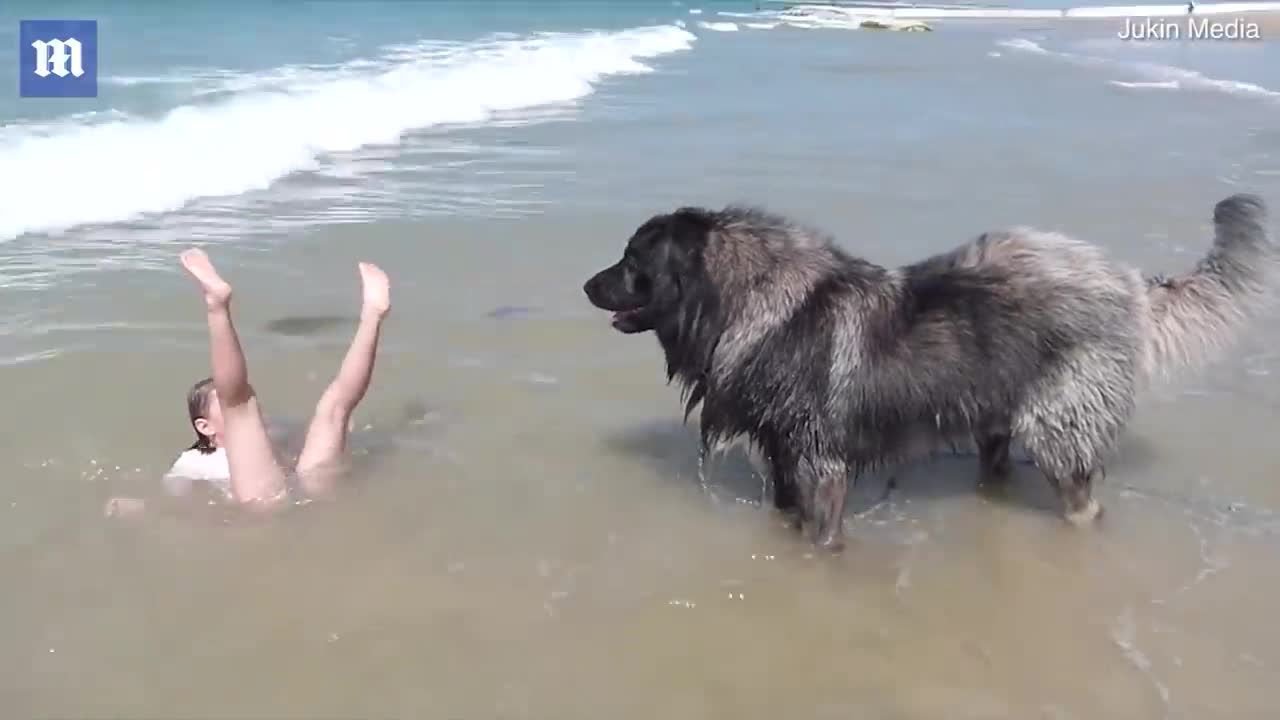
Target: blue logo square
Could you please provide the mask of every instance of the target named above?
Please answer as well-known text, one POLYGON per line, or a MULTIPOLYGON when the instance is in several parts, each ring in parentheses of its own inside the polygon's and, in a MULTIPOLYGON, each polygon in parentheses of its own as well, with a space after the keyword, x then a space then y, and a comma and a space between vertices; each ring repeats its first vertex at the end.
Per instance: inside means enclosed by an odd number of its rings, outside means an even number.
POLYGON ((96 20, 21 20, 19 36, 19 95, 28 98, 85 98, 98 97, 98 49, 96 20))

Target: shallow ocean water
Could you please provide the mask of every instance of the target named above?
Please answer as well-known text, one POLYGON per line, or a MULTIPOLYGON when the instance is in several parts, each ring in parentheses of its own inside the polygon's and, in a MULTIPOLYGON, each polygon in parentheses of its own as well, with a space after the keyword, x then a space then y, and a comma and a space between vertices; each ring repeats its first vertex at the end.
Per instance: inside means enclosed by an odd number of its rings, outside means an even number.
MULTIPOLYGON (((531 21, 527 9, 488 16, 339 4, 297 26, 299 37, 347 36, 349 44, 277 43, 261 55, 195 47, 168 65, 122 59, 95 112, 127 115, 66 120, 67 108, 1 102, 0 161, 17 168, 20 141, 44 134, 32 175, 7 174, 0 229, 55 219, 73 227, 0 239, 0 360, 10 411, 0 421, 0 567, 13 588, 1 596, 0 704, 16 717, 450 717, 1265 718, 1276 714, 1280 640, 1270 613, 1280 587, 1276 320, 1261 321, 1216 365, 1147 394, 1099 493, 1108 515, 1090 532, 1064 526, 1046 482, 1025 466, 1003 494, 977 491, 972 458, 946 458, 901 469, 888 495, 884 476, 861 479, 848 508, 848 550, 837 558, 815 555, 759 504, 762 484, 739 453, 723 458, 700 488, 698 451, 652 337, 621 337, 585 301, 580 286, 648 215, 684 204, 760 203, 832 232, 844 246, 885 265, 908 261, 1003 224, 1034 224, 1083 236, 1151 272, 1187 269, 1207 250, 1212 203, 1237 189, 1278 195, 1275 45, 1126 47, 1097 29, 1032 23, 942 24, 929 35, 748 27, 750 7, 653 5, 531 21), (375 260, 392 275, 394 303, 373 388, 356 417, 357 479, 337 503, 312 503, 266 523, 221 512, 159 512, 129 525, 104 521, 99 511, 109 495, 159 496, 159 476, 189 439, 181 396, 208 367, 200 301, 175 259, 191 243, 202 243, 236 289, 235 314, 266 409, 286 430, 300 425, 342 355, 358 300, 356 260, 375 260), (56 173, 37 159, 63 150, 88 168, 65 200, 40 192, 56 173), (115 218, 155 201, 160 190, 182 210, 115 218), (300 157, 302 169, 274 178, 269 171, 300 157), (738 32, 711 31, 698 22, 735 22, 738 32), (531 29, 569 32, 529 43, 531 29), (225 195, 182 199, 210 187, 225 195)), ((103 27, 175 29, 179 20, 129 7, 103 27)), ((289 27, 294 9, 261 26, 289 27)))

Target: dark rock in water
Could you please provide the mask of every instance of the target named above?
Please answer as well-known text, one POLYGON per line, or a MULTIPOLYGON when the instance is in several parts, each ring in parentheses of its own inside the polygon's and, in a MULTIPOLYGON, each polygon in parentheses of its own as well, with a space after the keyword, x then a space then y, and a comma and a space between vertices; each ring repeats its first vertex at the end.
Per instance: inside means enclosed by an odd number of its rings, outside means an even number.
POLYGON ((350 325, 354 322, 352 318, 340 316, 287 316, 273 320, 266 325, 267 331, 277 334, 293 336, 302 336, 311 335, 346 325, 350 325))
POLYGON ((487 317, 498 319, 507 319, 535 313, 539 310, 531 306, 504 305, 496 308, 487 313, 487 317))

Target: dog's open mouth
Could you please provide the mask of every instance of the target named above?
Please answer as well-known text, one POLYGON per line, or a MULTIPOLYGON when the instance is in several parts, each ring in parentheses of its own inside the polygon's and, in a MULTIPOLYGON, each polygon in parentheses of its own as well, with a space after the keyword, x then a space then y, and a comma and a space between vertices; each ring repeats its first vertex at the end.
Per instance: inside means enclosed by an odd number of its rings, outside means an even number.
POLYGON ((634 309, 615 311, 612 317, 612 325, 618 329, 622 329, 630 325, 643 308, 634 308, 634 309))

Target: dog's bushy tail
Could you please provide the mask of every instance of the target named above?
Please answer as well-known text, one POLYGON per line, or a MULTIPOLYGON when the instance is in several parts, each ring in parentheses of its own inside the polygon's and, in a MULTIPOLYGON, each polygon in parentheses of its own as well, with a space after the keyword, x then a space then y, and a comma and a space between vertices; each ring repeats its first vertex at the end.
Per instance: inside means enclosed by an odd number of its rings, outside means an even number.
POLYGON ((1147 280, 1151 314, 1151 328, 1148 339, 1150 372, 1154 374, 1167 375, 1178 370, 1197 367, 1211 360, 1224 345, 1232 340, 1245 323, 1271 305, 1280 276, 1280 253, 1268 237, 1266 204, 1259 196, 1237 193, 1218 202, 1214 210, 1215 238, 1211 249, 1190 273, 1174 277, 1154 277, 1147 280))

